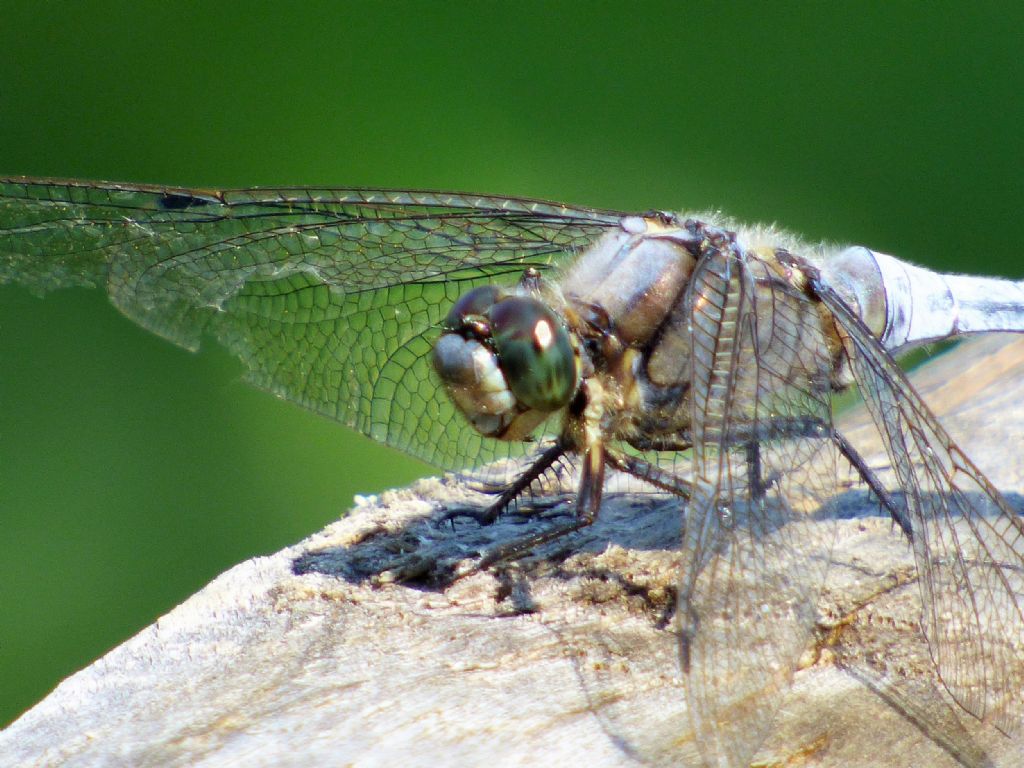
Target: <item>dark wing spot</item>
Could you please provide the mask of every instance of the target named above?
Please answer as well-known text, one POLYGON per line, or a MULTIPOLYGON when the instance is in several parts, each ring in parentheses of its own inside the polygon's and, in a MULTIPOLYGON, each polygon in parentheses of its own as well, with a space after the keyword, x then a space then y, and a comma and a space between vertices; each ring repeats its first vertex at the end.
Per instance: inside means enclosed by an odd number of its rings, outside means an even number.
POLYGON ((198 196, 185 193, 175 192, 166 192, 159 199, 159 205, 162 209, 169 210, 183 210, 205 206, 215 201, 198 196))

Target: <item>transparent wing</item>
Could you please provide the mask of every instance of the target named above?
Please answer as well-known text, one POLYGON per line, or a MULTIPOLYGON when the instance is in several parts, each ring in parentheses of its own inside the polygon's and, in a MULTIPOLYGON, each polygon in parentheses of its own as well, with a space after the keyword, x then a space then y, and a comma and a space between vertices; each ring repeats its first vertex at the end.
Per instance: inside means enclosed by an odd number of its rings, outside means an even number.
POLYGON ((105 287, 113 303, 132 320, 184 347, 196 350, 204 334, 216 338, 241 360, 252 383, 437 465, 456 467, 504 456, 517 446, 484 440, 456 416, 433 377, 429 356, 439 323, 454 300, 469 288, 485 282, 513 283, 528 265, 543 270, 582 249, 619 221, 621 214, 522 199, 427 192, 307 188, 213 191, 53 180, 0 179, 0 283, 19 283, 39 293, 70 286, 105 287))
POLYGON ((694 275, 686 303, 692 352, 691 395, 695 489, 684 520, 684 562, 679 597, 680 647, 689 712, 706 765, 747 766, 768 732, 815 621, 817 596, 826 575, 835 533, 824 509, 836 491, 837 451, 832 436, 827 347, 815 305, 776 276, 764 262, 741 253, 728 241, 703 259, 694 275))
POLYGON ((1024 719, 1024 695, 1020 689, 1024 680, 1024 522, 947 434, 895 362, 835 293, 825 286, 817 287, 823 302, 833 314, 842 331, 856 381, 886 447, 908 507, 913 529, 913 546, 922 598, 922 627, 941 680, 955 700, 969 713, 1010 733, 1019 733, 1024 719))

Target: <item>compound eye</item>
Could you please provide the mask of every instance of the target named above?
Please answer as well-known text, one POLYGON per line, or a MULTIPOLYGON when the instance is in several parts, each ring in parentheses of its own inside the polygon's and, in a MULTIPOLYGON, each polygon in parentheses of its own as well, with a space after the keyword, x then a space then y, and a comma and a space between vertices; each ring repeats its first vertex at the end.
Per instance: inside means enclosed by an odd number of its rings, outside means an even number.
POLYGON ((509 387, 518 400, 529 408, 547 412, 556 410, 566 405, 576 390, 578 382, 575 354, 567 331, 562 322, 547 306, 532 298, 512 296, 498 301, 489 311, 491 336, 501 369, 505 376, 509 387))
POLYGON ((461 296, 451 308, 443 323, 443 327, 448 330, 460 330, 467 318, 485 316, 490 309, 505 295, 499 288, 493 285, 483 285, 472 289, 461 296))

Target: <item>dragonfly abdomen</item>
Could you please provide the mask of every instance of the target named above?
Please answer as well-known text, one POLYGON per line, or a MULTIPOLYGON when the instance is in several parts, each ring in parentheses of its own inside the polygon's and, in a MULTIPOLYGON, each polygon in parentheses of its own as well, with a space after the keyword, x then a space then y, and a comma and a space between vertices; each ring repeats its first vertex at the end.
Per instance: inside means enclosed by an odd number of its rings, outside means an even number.
POLYGON ((823 276, 852 307, 888 351, 898 353, 916 345, 973 333, 997 331, 1024 332, 1024 283, 995 278, 938 273, 860 246, 845 249, 822 267, 823 276))

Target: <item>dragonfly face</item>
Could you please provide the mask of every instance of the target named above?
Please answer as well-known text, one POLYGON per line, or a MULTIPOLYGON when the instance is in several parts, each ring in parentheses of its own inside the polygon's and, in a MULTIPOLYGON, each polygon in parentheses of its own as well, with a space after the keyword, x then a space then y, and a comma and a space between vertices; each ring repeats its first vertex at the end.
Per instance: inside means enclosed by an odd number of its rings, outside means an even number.
MULTIPOLYGON (((487 437, 508 440, 524 440, 550 413, 566 406, 579 385, 581 367, 578 348, 573 342, 563 320, 551 308, 532 296, 509 294, 494 286, 481 286, 470 291, 456 302, 443 323, 444 332, 435 344, 433 355, 434 367, 453 402, 474 428, 487 437)), ((527 273, 521 285, 540 280, 534 273, 527 273)))
MULTIPOLYGON (((487 437, 505 440, 523 440, 552 413, 566 407, 584 384, 601 377, 600 392, 611 393, 609 406, 619 410, 644 408, 637 391, 640 352, 649 349, 649 343, 682 297, 697 260, 692 250, 701 239, 694 231, 665 216, 658 218, 629 217, 586 251, 557 283, 545 281, 536 269, 527 269, 513 290, 490 285, 473 288, 455 302, 442 324, 444 331, 433 347, 434 368, 456 407, 475 429, 487 437)), ((563 430, 562 439, 572 448, 572 430, 563 430)), ((601 428, 622 420, 609 417, 601 428)), ((645 372, 644 383, 658 387, 645 372)), ((679 385, 683 377, 660 384, 679 385)))

